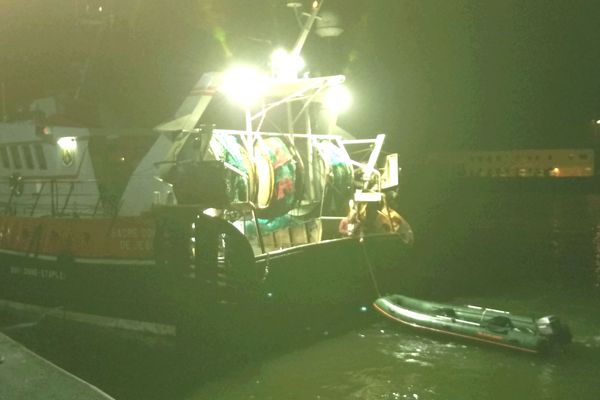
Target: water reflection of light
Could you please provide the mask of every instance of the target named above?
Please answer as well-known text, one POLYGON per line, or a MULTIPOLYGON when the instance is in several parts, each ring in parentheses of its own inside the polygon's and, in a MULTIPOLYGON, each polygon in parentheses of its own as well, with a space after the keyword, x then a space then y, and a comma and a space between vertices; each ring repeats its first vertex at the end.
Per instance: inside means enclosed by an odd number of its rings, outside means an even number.
POLYGON ((539 382, 540 382, 539 387, 542 393, 542 398, 552 398, 555 393, 554 385, 556 385, 555 380, 555 372, 556 366, 552 364, 545 364, 540 367, 539 382))

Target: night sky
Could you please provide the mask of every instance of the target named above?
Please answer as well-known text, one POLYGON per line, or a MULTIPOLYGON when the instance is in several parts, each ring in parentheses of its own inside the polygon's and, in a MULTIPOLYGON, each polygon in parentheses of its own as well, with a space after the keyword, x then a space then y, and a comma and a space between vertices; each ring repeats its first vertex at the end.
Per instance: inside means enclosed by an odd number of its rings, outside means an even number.
MULTIPOLYGON (((600 21, 600 2, 592 0, 423 0, 417 1, 385 0, 325 0, 322 11, 332 11, 340 17, 344 32, 339 38, 320 38, 313 32, 306 43, 304 55, 313 74, 345 73, 354 96, 353 110, 341 118, 340 125, 350 131, 362 134, 388 133, 391 147, 411 155, 430 149, 495 149, 589 145, 593 128, 591 121, 600 117, 600 21)), ((94 1, 72 0, 1 0, 0 5, 0 79, 4 84, 7 107, 11 115, 37 97, 60 94, 80 120, 106 126, 152 126, 169 119, 194 82, 206 71, 220 69, 237 59, 265 66, 272 49, 277 46, 292 46, 300 29, 285 0, 146 0, 94 1)))

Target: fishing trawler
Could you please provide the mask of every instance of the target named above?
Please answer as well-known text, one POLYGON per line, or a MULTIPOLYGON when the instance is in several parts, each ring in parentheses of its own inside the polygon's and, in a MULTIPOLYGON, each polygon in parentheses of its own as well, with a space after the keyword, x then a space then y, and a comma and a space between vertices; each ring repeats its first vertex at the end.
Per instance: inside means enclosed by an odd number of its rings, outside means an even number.
POLYGON ((336 100, 343 99, 343 75, 299 78, 293 66, 319 7, 317 3, 307 21, 301 39, 290 53, 280 52, 273 59, 269 77, 248 68, 235 68, 226 73, 205 73, 171 119, 152 130, 96 129, 43 124, 39 120, 0 124, 0 295, 2 306, 54 314, 75 321, 168 335, 205 331, 219 335, 227 326, 234 331, 243 317, 251 324, 258 311, 274 315, 301 310, 355 309, 367 303, 401 272, 400 259, 413 239, 409 224, 386 204, 384 191, 397 185, 397 156, 381 157, 385 134, 372 139, 355 139, 337 126, 336 100))

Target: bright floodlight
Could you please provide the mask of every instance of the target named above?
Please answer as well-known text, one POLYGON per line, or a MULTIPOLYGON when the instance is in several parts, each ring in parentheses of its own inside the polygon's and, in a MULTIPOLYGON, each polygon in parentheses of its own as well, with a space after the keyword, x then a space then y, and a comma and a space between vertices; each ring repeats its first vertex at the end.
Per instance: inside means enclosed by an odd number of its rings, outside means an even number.
POLYGON ((266 89, 267 83, 266 78, 258 73, 255 69, 248 67, 235 67, 225 73, 221 86, 221 90, 235 102, 248 106, 257 101, 262 96, 266 89))
POLYGON ((271 63, 273 74, 276 77, 282 79, 293 79, 297 78, 298 74, 305 66, 304 60, 298 55, 289 54, 286 50, 280 48, 274 51, 271 56, 271 63))
POLYGON ((271 64, 272 72, 275 77, 279 77, 288 62, 289 55, 285 49, 279 48, 274 51, 271 56, 271 64))
POLYGON ((75 137, 60 137, 57 141, 57 143, 60 149, 67 151, 73 151, 77 149, 77 142, 75 137))
POLYGON ((347 88, 341 85, 330 87, 325 94, 324 103, 327 108, 334 113, 338 113, 347 110, 350 104, 351 100, 351 96, 347 88))

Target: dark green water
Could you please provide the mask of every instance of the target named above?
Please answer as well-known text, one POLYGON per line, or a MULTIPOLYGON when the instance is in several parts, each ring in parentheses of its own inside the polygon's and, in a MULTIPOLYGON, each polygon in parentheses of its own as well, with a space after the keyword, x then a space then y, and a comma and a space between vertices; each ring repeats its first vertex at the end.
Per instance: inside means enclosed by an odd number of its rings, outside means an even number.
POLYGON ((43 354, 107 391, 118 399, 500 399, 600 399, 600 195, 532 194, 480 194, 450 193, 443 196, 407 200, 403 211, 415 229, 416 245, 404 280, 398 283, 398 292, 452 302, 482 305, 535 316, 555 314, 570 325, 575 341, 563 353, 535 356, 422 334, 379 318, 373 313, 369 321, 339 335, 319 333, 321 339, 289 344, 278 352, 260 356, 251 362, 223 358, 213 354, 197 364, 181 365, 168 348, 137 343, 133 340, 93 336, 69 337, 70 332, 58 327, 43 338, 34 330, 17 333, 17 338, 35 347, 43 354))

